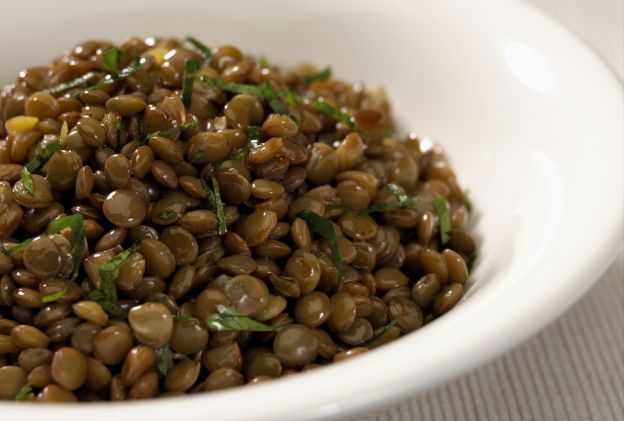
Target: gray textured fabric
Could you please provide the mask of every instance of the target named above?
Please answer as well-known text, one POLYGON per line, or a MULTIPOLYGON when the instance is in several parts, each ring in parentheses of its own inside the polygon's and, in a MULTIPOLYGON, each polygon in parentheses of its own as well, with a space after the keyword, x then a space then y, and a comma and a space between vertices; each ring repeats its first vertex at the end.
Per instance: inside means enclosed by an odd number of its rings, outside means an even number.
MULTIPOLYGON (((446 384, 376 413, 355 417, 353 421, 456 420, 463 421, 534 420, 579 421, 592 420, 601 421, 624 421, 624 252, 619 257, 593 289, 566 314, 527 342, 485 366, 446 384)), ((560 21, 602 56, 620 78, 624 80, 624 0, 527 0, 560 21)))

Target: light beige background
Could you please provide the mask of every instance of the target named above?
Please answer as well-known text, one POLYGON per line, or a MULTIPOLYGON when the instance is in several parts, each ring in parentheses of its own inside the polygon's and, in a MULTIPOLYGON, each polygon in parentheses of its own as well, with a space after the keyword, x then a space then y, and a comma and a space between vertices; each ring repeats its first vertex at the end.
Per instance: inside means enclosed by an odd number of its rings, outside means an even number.
MULTIPOLYGON (((620 255, 609 270, 586 296, 562 317, 524 344, 485 366, 437 388, 379 412, 354 418, 358 421, 450 420, 491 421, 497 420, 574 421, 624 421, 624 254, 620 250, 620 255)), ((584 41, 606 61, 620 79, 624 80, 624 0, 526 0, 556 19, 584 41)))

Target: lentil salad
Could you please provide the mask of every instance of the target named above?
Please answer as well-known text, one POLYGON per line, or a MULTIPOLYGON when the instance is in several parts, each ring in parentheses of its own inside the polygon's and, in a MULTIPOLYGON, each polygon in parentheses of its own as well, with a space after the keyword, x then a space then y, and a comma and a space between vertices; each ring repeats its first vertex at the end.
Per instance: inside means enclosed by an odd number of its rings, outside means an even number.
POLYGON ((132 38, 119 46, 100 41, 85 41, 46 66, 26 69, 0 93, 0 241, 0 399, 51 402, 139 399, 211 391, 283 377, 355 356, 413 331, 450 310, 460 300, 476 248, 466 228, 471 206, 440 146, 426 148, 416 135, 397 136, 385 92, 332 78, 331 68, 319 70, 305 64, 286 70, 227 45, 212 50, 193 37, 185 39, 132 38))

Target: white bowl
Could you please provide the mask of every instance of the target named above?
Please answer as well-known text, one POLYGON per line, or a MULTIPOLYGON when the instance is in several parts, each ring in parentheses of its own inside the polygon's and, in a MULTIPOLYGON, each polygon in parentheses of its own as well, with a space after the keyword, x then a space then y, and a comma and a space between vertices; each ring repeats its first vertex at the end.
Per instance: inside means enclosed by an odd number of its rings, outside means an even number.
POLYGON ((181 0, 163 2, 107 0, 100 2, 10 2, 3 5, 1 82, 10 82, 21 68, 48 62, 56 53, 85 38, 108 38, 119 41, 128 35, 194 35, 213 45, 230 42, 250 52, 265 53, 272 61, 288 65, 305 58, 322 65, 331 64, 336 74, 347 79, 386 84, 397 116, 404 126, 440 140, 447 148, 463 184, 469 186, 476 209, 474 220, 480 242, 480 260, 464 301, 450 313, 418 331, 361 357, 291 378, 221 392, 133 403, 43 406, 0 403, 2 419, 26 419, 110 421, 118 419, 183 420, 306 420, 342 416, 384 405, 468 371, 514 346, 557 317, 587 290, 611 261, 623 237, 623 89, 601 61, 566 31, 526 5, 512 0, 446 1, 391 1, 377 2, 317 0, 313 2, 276 1, 196 2, 181 0))

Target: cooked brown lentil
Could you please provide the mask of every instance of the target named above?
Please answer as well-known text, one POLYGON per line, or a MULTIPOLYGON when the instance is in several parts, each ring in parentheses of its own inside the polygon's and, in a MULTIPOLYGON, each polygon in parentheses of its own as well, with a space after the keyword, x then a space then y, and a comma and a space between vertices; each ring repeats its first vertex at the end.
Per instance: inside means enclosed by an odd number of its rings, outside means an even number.
POLYGON ((112 43, 84 41, 47 67, 30 68, 0 92, 0 135, 0 289, 0 399, 51 402, 140 399, 216 390, 288 376, 360 354, 410 332, 452 309, 462 297, 477 246, 466 229, 469 212, 454 172, 439 145, 429 149, 412 133, 401 139, 395 133, 389 106, 384 94, 331 78, 305 78, 311 71, 305 66, 286 71, 245 55, 233 45, 218 48, 185 87, 185 62, 206 62, 202 52, 178 39, 133 38, 120 45, 119 69, 128 68, 129 77, 92 87, 106 76, 102 59, 112 43), (97 79, 84 84, 70 82, 92 70, 97 79), (182 88, 192 91, 189 107, 182 100, 182 88), (448 215, 438 214, 440 202, 447 207, 448 215))

